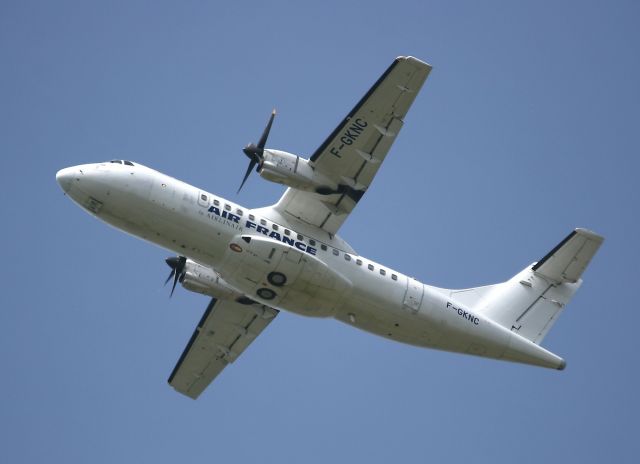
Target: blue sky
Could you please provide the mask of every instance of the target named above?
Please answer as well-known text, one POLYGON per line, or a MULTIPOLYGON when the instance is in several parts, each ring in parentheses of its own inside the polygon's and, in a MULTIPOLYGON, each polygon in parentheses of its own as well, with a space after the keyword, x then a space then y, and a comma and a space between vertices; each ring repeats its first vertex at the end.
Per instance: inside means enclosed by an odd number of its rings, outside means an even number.
POLYGON ((345 462, 558 462, 631 462, 637 460, 639 398, 636 283, 638 276, 638 160, 640 53, 638 2, 321 2, 310 6, 300 2, 114 1, 0 2, 0 130, 4 264, 1 268, 3 303, 0 313, 0 449, 5 462, 345 462), (585 275, 585 283, 545 341, 545 346, 568 360, 567 370, 560 372, 403 346, 353 329, 332 320, 316 320, 285 313, 195 402, 175 393, 165 382, 208 301, 180 289, 171 300, 162 284, 169 271, 163 261, 170 253, 109 228, 81 211, 64 197, 53 176, 62 167, 114 158, 132 159, 253 208, 276 202, 283 189, 253 176, 239 196, 235 195, 247 162, 240 148, 258 138, 273 106, 279 110, 268 146, 309 156, 396 56, 412 54, 435 66, 376 180, 340 233, 362 254, 433 285, 460 288, 503 281, 543 255, 577 225, 605 234, 607 240, 585 275))

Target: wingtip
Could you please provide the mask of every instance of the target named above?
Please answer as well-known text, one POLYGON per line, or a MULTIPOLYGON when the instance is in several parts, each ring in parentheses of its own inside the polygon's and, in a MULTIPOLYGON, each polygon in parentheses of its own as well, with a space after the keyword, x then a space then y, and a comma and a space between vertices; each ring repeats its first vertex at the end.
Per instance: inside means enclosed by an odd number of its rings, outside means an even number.
POLYGON ((398 56, 395 61, 410 61, 420 66, 422 66, 427 67, 430 71, 434 67, 430 64, 413 56, 407 55, 409 56, 398 56))
POLYGON ((591 230, 584 228, 575 228, 575 233, 586 236, 601 243, 604 241, 604 236, 601 235, 591 230))

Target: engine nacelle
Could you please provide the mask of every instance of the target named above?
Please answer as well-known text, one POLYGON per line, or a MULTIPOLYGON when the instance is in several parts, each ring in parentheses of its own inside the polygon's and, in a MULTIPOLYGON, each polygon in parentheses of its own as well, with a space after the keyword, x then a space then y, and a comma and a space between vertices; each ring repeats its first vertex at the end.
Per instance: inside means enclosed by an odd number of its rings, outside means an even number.
POLYGON ((221 299, 239 301, 244 303, 247 298, 232 287, 213 269, 199 264, 189 259, 188 259, 185 266, 184 273, 181 277, 180 281, 183 287, 188 290, 221 299))
POLYGON ((289 186, 299 190, 309 191, 324 194, 339 193, 340 187, 325 176, 316 172, 310 164, 309 160, 287 152, 269 149, 265 149, 263 153, 263 159, 259 167, 259 172, 260 176, 269 181, 289 186))

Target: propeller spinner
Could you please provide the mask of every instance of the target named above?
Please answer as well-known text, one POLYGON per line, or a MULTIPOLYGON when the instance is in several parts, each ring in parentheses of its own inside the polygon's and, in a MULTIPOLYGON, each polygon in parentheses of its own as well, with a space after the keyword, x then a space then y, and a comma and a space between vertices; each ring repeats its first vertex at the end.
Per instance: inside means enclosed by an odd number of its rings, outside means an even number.
POLYGON ((172 269, 170 274, 166 280, 165 285, 173 278, 173 283, 170 298, 173 294, 177 283, 184 275, 187 258, 183 256, 177 256, 175 257, 170 257, 165 260, 168 266, 172 269))
POLYGON ((276 110, 274 109, 271 114, 269 120, 257 145, 252 142, 243 148, 243 152, 250 160, 250 162, 241 184, 237 192, 239 193, 254 167, 258 165, 257 171, 258 171, 263 160, 264 148, 276 114, 276 110))

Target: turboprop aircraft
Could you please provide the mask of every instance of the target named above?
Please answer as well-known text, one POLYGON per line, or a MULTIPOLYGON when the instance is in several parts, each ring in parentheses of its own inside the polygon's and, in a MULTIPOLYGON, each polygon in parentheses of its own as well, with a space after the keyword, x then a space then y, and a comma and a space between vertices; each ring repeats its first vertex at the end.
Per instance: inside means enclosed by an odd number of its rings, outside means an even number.
POLYGON ((313 317, 331 317, 352 326, 392 340, 413 345, 559 369, 565 368, 565 361, 539 345, 581 283, 581 275, 604 239, 586 229, 576 229, 539 261, 528 266, 504 283, 469 289, 446 289, 430 286, 358 254, 337 232, 366 192, 403 125, 404 118, 432 68, 414 57, 398 57, 309 159, 265 147, 274 119, 274 112, 257 144, 249 144, 243 150, 250 161, 240 189, 254 168, 262 178, 288 186, 277 204, 253 210, 129 160, 115 160, 60 169, 56 178, 63 191, 85 211, 115 227, 178 254, 165 260, 172 270, 166 283, 172 280, 171 295, 179 281, 185 289, 213 297, 168 380, 177 391, 195 399, 229 363, 233 363, 282 310, 313 317))

